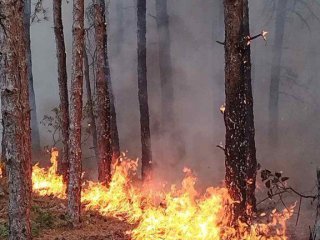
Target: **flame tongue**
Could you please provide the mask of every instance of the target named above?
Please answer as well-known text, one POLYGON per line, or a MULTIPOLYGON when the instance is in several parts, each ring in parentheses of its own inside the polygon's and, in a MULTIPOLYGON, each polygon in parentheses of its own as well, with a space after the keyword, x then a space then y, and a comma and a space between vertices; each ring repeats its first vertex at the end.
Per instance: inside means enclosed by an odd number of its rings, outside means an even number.
POLYGON ((40 168, 38 164, 34 165, 32 171, 32 175, 33 191, 38 194, 42 196, 48 195, 52 195, 59 198, 65 198, 66 196, 65 191, 66 193, 66 187, 63 181, 63 177, 59 175, 56 174, 57 170, 57 165, 58 151, 56 150, 52 150, 51 153, 51 160, 50 158, 51 165, 49 169, 47 170, 43 168, 40 168))
MULTIPOLYGON (((195 186, 196 179, 192 174, 191 170, 184 168, 185 177, 179 189, 174 184, 168 192, 156 190, 149 186, 144 185, 142 188, 133 184, 132 177, 136 172, 138 164, 137 161, 131 161, 123 158, 122 161, 114 167, 114 171, 110 185, 108 188, 99 183, 93 182, 85 182, 82 193, 82 201, 86 209, 98 211, 102 215, 115 217, 133 224, 137 224, 136 228, 131 232, 132 239, 137 240, 175 240, 179 239, 188 240, 201 240, 206 239, 211 240, 228 239, 237 240, 241 239, 256 240, 260 239, 277 240, 287 239, 286 234, 286 221, 290 218, 293 213, 293 207, 282 212, 273 211, 266 223, 254 223, 250 226, 244 223, 239 222, 237 229, 228 226, 228 214, 227 207, 232 202, 225 188, 218 188, 211 187, 206 190, 205 194, 201 195, 196 191, 195 186)), ((32 178, 33 184, 33 191, 40 195, 52 195, 59 198, 67 198, 65 193, 66 187, 61 176, 56 175, 58 151, 52 151, 51 162, 51 166, 48 170, 41 168, 36 164, 33 168, 32 178)))

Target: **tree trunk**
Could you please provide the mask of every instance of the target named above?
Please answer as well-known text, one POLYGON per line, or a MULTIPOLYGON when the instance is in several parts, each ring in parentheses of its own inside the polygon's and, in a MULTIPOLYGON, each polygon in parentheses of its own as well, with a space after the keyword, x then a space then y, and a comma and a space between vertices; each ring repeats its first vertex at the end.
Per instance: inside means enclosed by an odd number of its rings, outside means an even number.
POLYGON ((105 48, 106 44, 106 33, 104 1, 102 0, 94 0, 94 14, 95 36, 96 45, 97 67, 96 79, 97 113, 97 139, 99 159, 99 175, 98 177, 101 182, 109 183, 111 179, 112 148, 111 135, 111 116, 110 100, 107 81, 106 80, 106 76, 107 70, 105 54, 106 52, 105 48))
POLYGON ((5 79, 1 83, 1 104, 3 123, 5 130, 5 136, 6 146, 5 151, 8 181, 9 185, 9 240, 31 240, 30 214, 31 192, 32 188, 31 179, 31 138, 29 97, 28 58, 28 46, 24 24, 24 1, 18 0, 2 0, 3 9, 0 9, 5 18, 3 22, 6 33, 4 47, 1 51, 5 59, 5 79))
POLYGON ((246 218, 247 214, 246 209, 254 207, 255 203, 254 194, 256 167, 254 140, 253 105, 251 83, 250 43, 248 44, 249 29, 248 6, 247 0, 225 0, 225 83, 226 105, 224 117, 226 128, 226 144, 225 149, 226 159, 225 163, 226 167, 226 174, 225 181, 230 195, 236 202, 233 207, 233 223, 239 218, 246 218))
POLYGON ((86 46, 84 49, 84 75, 86 83, 87 97, 87 102, 89 114, 89 122, 92 136, 94 152, 95 152, 95 158, 98 159, 99 153, 98 155, 97 138, 97 133, 96 122, 94 112, 94 103, 92 98, 92 94, 90 80, 90 74, 89 70, 90 70, 89 66, 87 53, 86 50, 86 46))
POLYGON ((275 30, 275 36, 273 48, 273 55, 271 73, 270 91, 269 102, 269 140, 272 146, 277 146, 278 142, 278 132, 279 110, 279 95, 280 79, 281 69, 282 53, 282 49, 284 37, 285 26, 286 16, 286 12, 287 0, 278 0, 276 11, 275 30))
MULTIPOLYGON (((120 148, 118 130, 117 126, 117 122, 115 106, 115 102, 112 85, 111 76, 108 54, 108 33, 106 29, 105 34, 105 53, 106 73, 106 79, 108 86, 108 90, 110 101, 110 106, 111 116, 110 114, 111 120, 111 141, 112 145, 113 159, 118 159, 120 156, 120 148)), ((106 11, 105 2, 101 0, 101 5, 103 8, 104 13, 109 11, 106 11)), ((105 21, 106 21, 106 17, 104 16, 105 21)))
POLYGON ((137 50, 138 58, 138 65, 137 69, 138 75, 138 93, 140 112, 141 137, 142 153, 142 159, 141 157, 142 165, 142 176, 144 180, 150 177, 152 166, 151 141, 149 122, 148 94, 147 87, 147 76, 146 53, 146 0, 137 0, 137 42, 138 46, 137 50))
POLYGON ((169 147, 173 154, 173 157, 177 162, 183 158, 185 154, 185 144, 181 135, 180 131, 175 124, 173 105, 174 103, 174 90, 172 74, 171 47, 169 24, 169 17, 167 9, 167 0, 156 0, 156 18, 158 34, 159 54, 159 62, 161 93, 161 134, 169 134, 170 140, 168 141, 172 144, 164 147, 168 149, 169 147), (172 142, 174 142, 174 148, 172 142))
MULTIPOLYGON (((253 107, 252 79, 251 74, 252 69, 251 66, 251 51, 250 47, 245 47, 244 50, 243 67, 243 71, 245 83, 246 121, 245 131, 246 139, 246 156, 247 164, 246 162, 247 172, 246 180, 247 184, 247 197, 246 195, 247 207, 246 205, 247 212, 256 211, 256 204, 255 191, 256 185, 257 163, 256 157, 255 136, 254 118, 253 107)), ((250 36, 249 19, 249 13, 248 0, 243 0, 244 7, 243 14, 243 26, 244 36, 250 36)))
POLYGON ((156 18, 158 34, 159 54, 160 77, 161 87, 161 97, 162 131, 172 131, 174 123, 173 110, 173 103, 174 97, 172 77, 172 69, 171 56, 170 54, 171 50, 169 24, 169 17, 167 11, 167 0, 156 0, 156 18))
POLYGON ((32 147, 34 152, 40 152, 41 150, 40 139, 38 123, 37 116, 36 105, 35 94, 33 84, 32 63, 31 45, 30 32, 30 27, 31 5, 31 0, 25 0, 24 3, 25 4, 24 11, 24 24, 26 36, 27 57, 28 63, 28 68, 29 90, 29 99, 31 107, 31 126, 32 132, 31 130, 32 147))
POLYGON ((73 69, 71 83, 70 122, 69 151, 69 160, 70 164, 69 171, 68 200, 68 213, 71 220, 74 224, 79 223, 80 219, 81 193, 81 182, 82 168, 81 159, 82 155, 81 146, 81 130, 82 108, 83 80, 83 63, 84 35, 84 0, 73 0, 73 44, 72 49, 73 69))
POLYGON ((68 155, 69 125, 69 112, 68 89, 67 78, 66 55, 64 36, 62 17, 62 10, 61 8, 62 0, 54 0, 53 3, 53 11, 54 29, 56 44, 57 59, 58 73, 59 93, 60 99, 60 121, 62 137, 62 141, 63 147, 61 156, 62 156, 58 169, 59 173, 63 175, 65 180, 69 179, 68 178, 68 174, 69 160, 68 155))

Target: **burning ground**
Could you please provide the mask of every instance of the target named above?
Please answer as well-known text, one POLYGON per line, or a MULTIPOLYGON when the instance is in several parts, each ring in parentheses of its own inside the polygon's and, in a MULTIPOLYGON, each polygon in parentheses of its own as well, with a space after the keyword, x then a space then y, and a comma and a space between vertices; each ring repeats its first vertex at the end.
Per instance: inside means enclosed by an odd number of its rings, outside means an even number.
MULTIPOLYGON (((83 215, 81 225, 77 228, 71 230, 71 225, 65 214, 66 208, 66 187, 63 182, 62 177, 56 174, 58 152, 52 151, 51 167, 47 169, 34 165, 32 175, 34 196, 32 212, 33 222, 33 232, 37 239, 116 239, 153 240, 164 239, 168 240, 239 239, 268 239, 273 240, 288 239, 287 228, 287 222, 293 213, 293 208, 289 208, 282 211, 274 210, 259 212, 255 219, 248 223, 238 222, 238 228, 232 228, 228 226, 229 215, 228 208, 232 203, 225 188, 221 187, 210 187, 200 194, 195 188, 196 178, 188 168, 183 169, 185 176, 180 185, 169 185, 149 183, 141 187, 137 174, 137 161, 128 160, 124 154, 119 162, 114 165, 113 177, 109 187, 104 186, 97 182, 85 181, 82 190, 83 215)), ((6 237, 6 209, 7 199, 4 195, 1 200, 1 225, 2 237, 6 237)))

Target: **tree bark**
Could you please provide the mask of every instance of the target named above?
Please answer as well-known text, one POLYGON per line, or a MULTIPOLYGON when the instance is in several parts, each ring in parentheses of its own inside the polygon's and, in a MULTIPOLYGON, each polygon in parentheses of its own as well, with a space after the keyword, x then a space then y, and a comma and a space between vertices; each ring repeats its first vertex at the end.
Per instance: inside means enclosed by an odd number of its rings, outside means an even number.
POLYGON ((68 197, 68 213, 73 224, 79 223, 80 219, 81 195, 81 182, 82 168, 81 159, 82 155, 81 146, 81 131, 82 109, 83 79, 83 63, 84 35, 84 0, 73 0, 73 42, 72 51, 73 67, 71 85, 70 120, 69 153, 69 159, 70 163, 69 172, 68 197))
POLYGON ((99 159, 99 175, 98 177, 101 182, 109 183, 111 179, 112 148, 111 143, 112 145, 111 138, 112 138, 111 131, 111 112, 110 99, 107 81, 106 79, 107 75, 107 70, 105 54, 106 52, 105 45, 106 47, 106 34, 105 15, 104 0, 94 0, 94 14, 95 36, 96 45, 97 67, 96 80, 97 112, 98 112, 97 119, 97 139, 99 159))
MULTIPOLYGON (((110 114, 111 120, 111 141, 112 145, 113 159, 118 159, 120 156, 120 148, 119 137, 118 133, 117 122, 115 106, 115 102, 112 85, 110 67, 108 55, 108 33, 106 29, 105 34, 105 52, 106 72, 106 80, 108 85, 108 89, 110 101, 110 106, 111 116, 110 114)), ((103 8, 104 12, 109 12, 107 11, 106 11, 105 2, 101 0, 101 5, 103 8)), ((106 21, 106 17, 104 16, 105 21, 106 21)))
POLYGON ((31 0, 25 0, 24 15, 24 24, 26 36, 27 57, 28 61, 28 68, 29 90, 29 99, 31 107, 31 127, 32 131, 31 132, 32 146, 34 153, 39 152, 41 151, 40 138, 38 123, 37 116, 36 104, 35 93, 33 85, 32 63, 31 45, 30 30, 31 5, 31 0))
MULTIPOLYGON (((256 204, 255 191, 256 185, 257 163, 256 157, 255 136, 254 118, 253 107, 252 79, 251 74, 252 74, 251 59, 251 51, 250 47, 245 47, 244 52, 243 67, 243 71, 245 83, 246 121, 245 131, 247 145, 246 150, 246 156, 247 164, 246 162, 247 172, 246 181, 247 185, 246 202, 247 205, 246 208, 249 215, 251 211, 256 212, 256 204)), ((243 0, 244 7, 243 12, 243 26, 244 36, 248 37, 250 36, 249 19, 249 7, 248 0, 243 0)))
POLYGON ((58 169, 59 173, 63 175, 65 180, 69 179, 68 178, 69 159, 68 155, 69 149, 68 150, 69 130, 69 110, 68 89, 67 76, 66 57, 66 53, 64 37, 62 17, 62 10, 61 8, 62 0, 53 0, 53 11, 54 29, 56 45, 56 49, 58 72, 59 95, 60 99, 60 120, 62 139, 62 143, 63 147, 61 156, 62 156, 58 169))
POLYGON ((248 41, 249 32, 248 4, 247 0, 225 0, 225 83, 226 105, 224 117, 226 128, 226 144, 225 149, 226 159, 225 163, 226 167, 226 172, 225 181, 230 195, 236 202, 233 207, 233 222, 240 218, 247 218, 247 209, 254 207, 255 203, 254 192, 255 184, 256 164, 254 140, 253 105, 251 81, 250 45, 248 41))
POLYGON ((97 133, 96 122, 94 112, 94 104, 93 100, 92 95, 90 80, 90 72, 88 58, 86 50, 86 48, 84 48, 84 75, 86 83, 87 97, 87 102, 89 114, 89 122, 92 136, 94 152, 95 152, 95 158, 97 159, 99 155, 98 156, 97 137, 97 133))
POLYGON ((31 189, 32 191, 31 176, 31 138, 29 95, 28 47, 24 23, 24 1, 18 0, 2 0, 3 9, 0 9, 5 18, 3 21, 4 28, 6 33, 4 47, 1 51, 5 59, 5 77, 1 83, 1 106, 5 136, 6 146, 5 151, 8 181, 9 185, 9 240, 27 240, 31 239, 30 215, 31 189))
POLYGON ((272 146, 278 146, 278 132, 279 110, 279 97, 280 79, 281 69, 282 53, 282 49, 284 37, 286 16, 287 10, 286 12, 287 0, 278 0, 276 11, 275 30, 275 36, 273 48, 273 55, 271 73, 270 91, 269 102, 269 140, 272 146))
MULTIPOLYGON (((0 82, 4 82, 5 80, 5 65, 3 53, 2 49, 4 42, 4 30, 0 25, 0 82)), ((5 155, 6 143, 5 136, 5 132, 3 120, 2 121, 2 131, 1 150, 1 159, 0 164, 2 177, 5 177, 6 175, 6 171, 5 164, 6 166, 5 155)), ((0 8, 2 8, 1 2, 0 4, 0 8)), ((0 12, 1 14, 1 10, 0 12)))
POLYGON ((152 166, 151 141, 149 122, 148 92, 147 89, 147 75, 146 52, 146 0, 137 0, 137 42, 138 46, 137 50, 138 58, 138 65, 137 69, 138 75, 138 93, 140 113, 141 138, 142 152, 142 159, 141 157, 142 165, 142 176, 144 180, 150 177, 152 166))

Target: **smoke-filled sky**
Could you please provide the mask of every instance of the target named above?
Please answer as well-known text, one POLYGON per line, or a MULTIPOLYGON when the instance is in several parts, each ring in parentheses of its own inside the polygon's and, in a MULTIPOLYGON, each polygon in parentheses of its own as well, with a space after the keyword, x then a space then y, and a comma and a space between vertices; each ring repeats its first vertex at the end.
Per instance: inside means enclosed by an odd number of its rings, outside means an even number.
MULTIPOLYGON (((147 45, 149 102, 151 122, 153 157, 155 163, 163 174, 171 172, 175 175, 186 165, 192 168, 201 179, 207 182, 220 182, 224 176, 224 153, 215 146, 224 142, 224 126, 223 117, 219 110, 224 101, 224 50, 222 45, 216 44, 216 40, 223 41, 223 14, 218 0, 168 0, 168 11, 170 19, 171 49, 175 100, 173 104, 175 113, 176 127, 180 134, 179 139, 173 141, 164 134, 155 134, 160 120, 160 83, 159 74, 157 28, 155 18, 155 0, 147 0, 147 45), (185 156, 181 159, 174 159, 172 152, 182 144, 186 148, 185 156)), ((267 43, 260 38, 251 42, 253 69, 252 73, 256 134, 257 158, 263 167, 286 171, 295 184, 314 187, 315 168, 320 165, 319 154, 320 131, 319 125, 319 83, 320 49, 318 45, 320 37, 320 5, 313 0, 306 1, 307 5, 302 4, 297 1, 289 0, 282 53, 283 57, 281 66, 280 125, 280 143, 275 147, 270 147, 268 139, 268 107, 270 78, 273 52, 275 23, 275 0, 249 0, 251 33, 253 36, 264 30, 269 32, 267 43)), ((108 20, 109 42, 109 53, 111 68, 111 75, 116 106, 121 149, 128 150, 129 157, 140 157, 140 133, 136 66, 136 12, 134 0, 110 0, 108 20)), ((55 45, 53 29, 51 0, 44 0, 49 20, 31 24, 31 37, 34 83, 39 121, 54 107, 59 105, 55 45)), ((72 4, 64 1, 63 10, 69 81, 71 76, 72 16, 72 4)), ((50 144, 51 138, 46 129, 40 125, 42 145, 50 144)))

